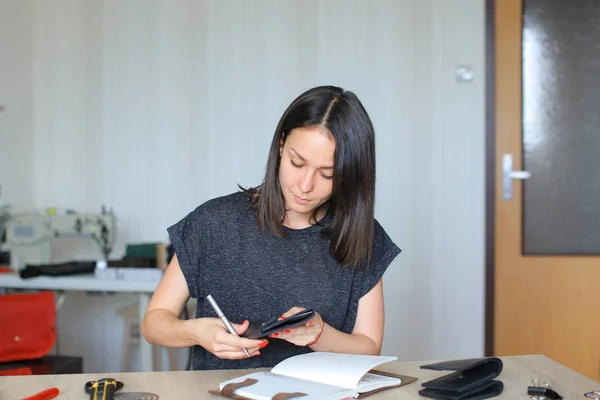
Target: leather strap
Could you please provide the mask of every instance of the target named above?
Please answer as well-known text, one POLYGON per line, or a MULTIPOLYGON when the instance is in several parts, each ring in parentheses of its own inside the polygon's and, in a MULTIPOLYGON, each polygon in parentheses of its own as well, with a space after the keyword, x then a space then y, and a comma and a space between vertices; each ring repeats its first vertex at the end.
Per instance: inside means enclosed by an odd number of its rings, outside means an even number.
POLYGON ((231 397, 235 394, 232 393, 237 389, 241 387, 251 386, 257 382, 259 382, 255 379, 248 378, 241 382, 235 383, 231 383, 223 387, 222 391, 221 389, 221 394, 227 397, 231 397))
POLYGON ((285 400, 293 398, 307 396, 307 394, 299 392, 296 392, 292 393, 279 393, 275 395, 272 399, 273 400, 285 400))

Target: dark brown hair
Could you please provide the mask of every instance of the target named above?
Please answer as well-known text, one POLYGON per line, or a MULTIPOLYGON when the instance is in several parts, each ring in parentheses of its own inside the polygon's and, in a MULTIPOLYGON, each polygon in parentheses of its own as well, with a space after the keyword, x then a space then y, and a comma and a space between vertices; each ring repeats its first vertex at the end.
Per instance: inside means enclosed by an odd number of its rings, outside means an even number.
MULTIPOLYGON (((253 201, 253 205, 257 211, 257 222, 259 231, 264 233, 265 227, 280 237, 286 237, 286 232, 283 223, 285 215, 285 202, 279 180, 280 144, 293 129, 302 127, 307 128, 318 126, 325 128, 331 135, 335 142, 334 167, 331 198, 319 208, 326 208, 331 217, 321 231, 322 235, 330 240, 331 253, 342 266, 355 267, 368 264, 371 259, 373 244, 374 219, 375 179, 376 174, 374 130, 370 119, 362 104, 354 93, 335 86, 319 86, 304 92, 291 103, 279 121, 270 147, 263 184, 255 188, 242 189, 253 201)), ((316 209, 313 215, 314 220, 320 210, 316 209)))

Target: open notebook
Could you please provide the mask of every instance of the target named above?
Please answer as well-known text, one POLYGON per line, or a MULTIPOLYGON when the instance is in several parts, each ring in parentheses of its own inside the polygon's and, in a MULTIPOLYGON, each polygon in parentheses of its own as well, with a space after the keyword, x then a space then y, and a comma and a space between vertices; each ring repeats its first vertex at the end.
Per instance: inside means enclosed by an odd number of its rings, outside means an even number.
POLYGON ((269 400, 278 394, 296 394, 288 398, 298 397, 303 400, 318 399, 338 399, 355 398, 363 394, 388 388, 401 386, 413 382, 416 378, 397 376, 397 377, 368 372, 379 365, 398 359, 397 357, 385 356, 373 356, 336 353, 314 352, 289 358, 279 363, 269 372, 256 372, 223 382, 219 385, 219 391, 210 392, 228 397, 264 400, 269 400))

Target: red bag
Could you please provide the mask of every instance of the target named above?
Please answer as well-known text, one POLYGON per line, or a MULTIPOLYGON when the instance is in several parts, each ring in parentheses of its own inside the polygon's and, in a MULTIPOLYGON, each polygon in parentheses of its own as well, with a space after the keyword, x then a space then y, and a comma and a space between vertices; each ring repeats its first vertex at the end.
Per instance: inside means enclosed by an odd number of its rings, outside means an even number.
POLYGON ((54 294, 46 291, 37 293, 24 293, 0 295, 0 362, 7 362, 36 359, 46 356, 53 347, 56 339, 56 312, 54 294))

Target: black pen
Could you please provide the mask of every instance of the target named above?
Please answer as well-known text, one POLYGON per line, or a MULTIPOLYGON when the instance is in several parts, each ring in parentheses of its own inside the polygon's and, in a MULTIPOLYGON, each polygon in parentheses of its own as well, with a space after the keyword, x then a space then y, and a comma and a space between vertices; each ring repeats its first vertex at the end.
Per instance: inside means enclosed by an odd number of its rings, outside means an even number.
MULTIPOLYGON (((223 322, 230 333, 234 335, 239 337, 239 336, 236 331, 222 311, 216 302, 211 295, 207 295, 206 297, 209 302, 217 314, 218 316, 223 322)), ((250 357, 250 355, 246 348, 243 348, 244 353, 249 357, 250 357)))

